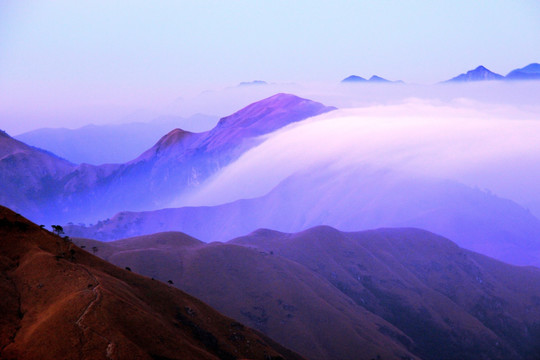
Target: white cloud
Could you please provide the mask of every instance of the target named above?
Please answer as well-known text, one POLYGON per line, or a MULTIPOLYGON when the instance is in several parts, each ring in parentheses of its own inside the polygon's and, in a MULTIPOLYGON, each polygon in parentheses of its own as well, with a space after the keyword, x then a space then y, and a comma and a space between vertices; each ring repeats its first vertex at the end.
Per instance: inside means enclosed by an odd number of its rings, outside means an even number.
POLYGON ((467 99, 446 102, 412 99, 397 105, 376 106, 338 110, 294 124, 267 136, 266 141, 246 153, 207 182, 198 192, 180 200, 176 205, 213 205, 263 195, 291 174, 323 164, 346 168, 368 165, 372 167, 389 168, 410 174, 415 177, 424 176, 446 178, 461 181, 469 185, 489 189, 501 196, 510 198, 522 204, 540 202, 537 186, 540 182, 540 119, 533 113, 527 113, 509 105, 491 106, 467 99))

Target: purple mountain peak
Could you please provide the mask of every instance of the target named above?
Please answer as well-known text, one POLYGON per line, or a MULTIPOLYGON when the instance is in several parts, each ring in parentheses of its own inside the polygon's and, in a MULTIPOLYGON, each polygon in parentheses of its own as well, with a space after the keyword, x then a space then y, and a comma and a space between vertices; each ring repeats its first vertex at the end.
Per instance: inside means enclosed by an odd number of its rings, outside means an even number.
POLYGON ((197 134, 177 128, 171 131, 159 139, 157 143, 152 147, 146 151, 137 158, 128 163, 134 163, 138 162, 142 160, 147 160, 152 158, 157 155, 163 155, 164 153, 168 153, 177 149, 181 151, 191 144, 192 140, 196 137, 197 134))
POLYGON ((187 131, 177 128, 171 131, 165 135, 156 143, 155 147, 163 148, 167 148, 179 142, 180 141, 182 141, 187 137, 193 134, 192 132, 187 131))
POLYGON ((445 81, 446 83, 451 82, 463 82, 482 81, 497 80, 501 80, 505 78, 501 75, 491 71, 485 67, 481 65, 476 68, 467 72, 468 73, 461 74, 449 80, 445 81))
POLYGON ((296 122, 294 114, 298 114, 298 116, 304 118, 315 115, 335 109, 336 108, 326 106, 320 103, 299 97, 295 95, 284 93, 279 93, 249 105, 229 116, 222 118, 214 130, 230 127, 238 127, 245 128, 253 126, 262 120, 268 124, 271 122, 284 116, 288 119, 288 122, 296 122))

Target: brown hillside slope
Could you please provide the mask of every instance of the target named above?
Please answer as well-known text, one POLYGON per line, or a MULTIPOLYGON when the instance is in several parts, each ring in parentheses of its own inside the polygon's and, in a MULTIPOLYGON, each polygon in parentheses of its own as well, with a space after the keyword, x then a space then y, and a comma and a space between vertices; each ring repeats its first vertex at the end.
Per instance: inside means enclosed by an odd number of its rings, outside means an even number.
POLYGON ((172 279, 179 288, 205 301, 220 311, 264 333, 282 344, 311 359, 373 359, 380 355, 383 359, 417 358, 407 348, 413 346, 411 339, 386 321, 356 304, 325 280, 299 264, 281 257, 242 246, 219 243, 205 244, 182 233, 169 232, 103 243, 86 239, 74 239, 76 243, 85 244, 86 248, 98 247, 97 255, 122 267, 128 266, 134 271, 163 280, 172 279))
POLYGON ((0 207, 0 312, 0 359, 235 359, 239 358, 260 359, 299 359, 300 357, 229 318, 225 317, 205 304, 175 288, 116 267, 84 251, 67 241, 39 227, 4 207, 0 207))

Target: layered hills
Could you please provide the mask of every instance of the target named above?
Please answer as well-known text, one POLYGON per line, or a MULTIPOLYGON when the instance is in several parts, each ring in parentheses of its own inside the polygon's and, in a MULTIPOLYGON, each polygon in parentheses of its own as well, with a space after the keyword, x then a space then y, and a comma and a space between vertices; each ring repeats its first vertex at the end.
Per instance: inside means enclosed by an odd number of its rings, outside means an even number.
MULTIPOLYGON (((11 137, 4 132, 0 130, 0 181, 2 185, 0 192, 0 204, 9 205, 16 211, 34 214, 41 212, 41 207, 55 197, 60 195, 63 190, 58 181, 74 171, 76 166, 68 161, 44 150, 27 145, 11 137)), ((55 207, 51 206, 53 212, 58 211, 55 207)))
POLYGON ((192 133, 179 129, 173 130, 162 138, 151 148, 135 159, 123 164, 109 164, 98 166, 83 164, 76 166, 56 158, 55 163, 63 164, 62 171, 49 172, 52 155, 44 161, 34 161, 31 172, 26 172, 27 162, 19 158, 21 143, 3 134, 0 147, 4 149, 0 172, 6 175, 5 182, 7 186, 0 191, 4 205, 14 208, 39 223, 96 220, 118 211, 129 209, 133 210, 154 209, 166 206, 175 198, 184 192, 194 188, 201 182, 232 161, 245 151, 261 141, 257 137, 294 122, 335 109, 312 101, 286 94, 278 94, 250 105, 230 116, 221 119, 215 128, 207 132, 192 133), (25 176, 22 189, 15 195, 7 190, 16 187, 21 176, 25 176))
POLYGON ((341 232, 326 226, 320 226, 298 233, 284 233, 263 229, 225 243, 205 244, 182 233, 163 233, 103 243, 94 240, 76 239, 76 244, 98 248, 96 254, 118 265, 160 280, 171 279, 176 286, 202 299, 219 310, 267 334, 294 350, 312 359, 389 358, 458 359, 531 359, 540 356, 540 272, 538 268, 511 266, 459 247, 455 243, 429 232, 410 228, 373 230, 360 232, 341 232))
POLYGON ((301 359, 297 355, 265 337, 222 315, 202 302, 173 287, 114 266, 88 253, 70 242, 41 228, 6 208, 0 207, 0 286, 2 293, 0 300, 0 358, 5 359, 243 359, 301 359))
POLYGON ((89 125, 75 129, 59 128, 41 128, 15 136, 16 139, 30 145, 50 151, 74 163, 85 163, 95 165, 110 163, 121 163, 130 161, 155 144, 157 140, 174 128, 180 128, 193 132, 202 132, 212 128, 217 122, 219 118, 198 114, 186 119, 172 116, 159 117, 150 122, 131 122, 123 124, 109 125, 89 125))
POLYGON ((224 241, 261 228, 268 228, 289 232, 295 232, 323 224, 349 231, 380 227, 418 227, 446 236, 462 246, 514 264, 540 265, 540 221, 528 211, 512 201, 500 198, 490 193, 448 180, 403 177, 391 171, 341 170, 337 172, 321 168, 290 176, 267 194, 261 197, 240 200, 217 206, 171 208, 145 212, 121 212, 109 219, 87 227, 74 225, 66 227, 66 231, 73 236, 110 240, 165 231, 181 231, 205 241, 224 241))

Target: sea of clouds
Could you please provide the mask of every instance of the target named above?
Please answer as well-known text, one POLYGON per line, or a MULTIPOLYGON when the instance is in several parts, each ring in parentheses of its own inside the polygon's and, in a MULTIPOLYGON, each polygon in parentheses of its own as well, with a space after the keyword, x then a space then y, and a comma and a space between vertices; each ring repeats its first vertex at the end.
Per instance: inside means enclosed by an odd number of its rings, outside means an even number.
POLYGON ((223 169, 195 193, 175 201, 174 206, 185 206, 214 205, 264 195, 280 182, 293 174, 331 165, 335 173, 357 167, 388 169, 413 177, 441 178, 458 181, 470 186, 488 190, 501 197, 512 199, 540 216, 540 193, 537 188, 540 183, 540 117, 534 107, 520 106, 510 102, 493 104, 469 98, 457 98, 449 100, 410 98, 391 104, 381 104, 340 109, 290 125, 265 137, 263 143, 245 153, 236 161, 223 169))

